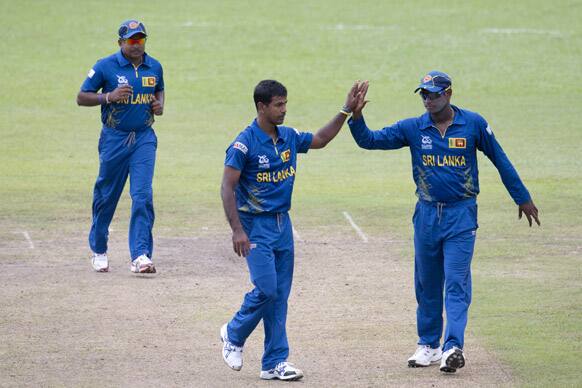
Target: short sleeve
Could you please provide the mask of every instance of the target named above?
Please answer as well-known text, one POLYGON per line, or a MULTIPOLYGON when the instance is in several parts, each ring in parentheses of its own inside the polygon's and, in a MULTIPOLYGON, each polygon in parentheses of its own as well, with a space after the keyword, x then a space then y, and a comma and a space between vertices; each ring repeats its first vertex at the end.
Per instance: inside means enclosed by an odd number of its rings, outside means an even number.
POLYGON ((159 78, 157 84, 156 82, 155 92, 163 91, 165 87, 164 86, 163 68, 160 63, 159 72, 159 78))
POLYGON ((249 150, 248 145, 248 141, 244 140, 240 136, 226 149, 226 156, 224 164, 237 170, 242 171, 246 164, 249 150))
POLYGON ((81 87, 81 92, 96 92, 102 88, 104 84, 104 78, 102 66, 101 61, 98 61, 89 71, 86 78, 81 87))
POLYGON ((308 132, 302 132, 294 128, 292 128, 291 134, 296 137, 296 153, 307 153, 310 148, 313 138, 313 134, 308 132))

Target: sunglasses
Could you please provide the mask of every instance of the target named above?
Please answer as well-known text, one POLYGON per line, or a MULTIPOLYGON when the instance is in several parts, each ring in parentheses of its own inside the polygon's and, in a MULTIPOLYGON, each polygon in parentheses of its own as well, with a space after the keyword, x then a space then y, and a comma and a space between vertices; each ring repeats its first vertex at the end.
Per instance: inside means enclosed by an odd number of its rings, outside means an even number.
POLYGON ((146 38, 145 37, 141 38, 133 39, 135 38, 129 38, 125 39, 125 42, 129 45, 131 46, 136 45, 144 45, 146 41, 146 38))
POLYGON ((445 94, 450 88, 450 87, 447 88, 439 92, 428 92, 423 90, 419 93, 422 99, 425 100, 435 100, 439 98, 445 94))

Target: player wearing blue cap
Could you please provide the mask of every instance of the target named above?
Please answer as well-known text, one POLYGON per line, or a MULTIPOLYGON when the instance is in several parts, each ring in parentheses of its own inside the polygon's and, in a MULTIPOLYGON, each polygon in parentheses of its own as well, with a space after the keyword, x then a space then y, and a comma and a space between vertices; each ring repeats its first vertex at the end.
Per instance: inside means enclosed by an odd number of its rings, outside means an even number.
POLYGON ((251 279, 255 288, 245 295, 241 308, 227 324, 223 325, 220 331, 223 358, 229 367, 237 371, 242 368, 242 353, 245 342, 262 318, 265 337, 260 379, 298 380, 303 377, 303 372, 288 362, 289 348, 286 331, 287 301, 290 293, 294 266, 294 251, 292 225, 288 214, 296 172, 297 154, 324 147, 335 137, 353 108, 365 98, 366 83, 356 82, 348 94, 344 107, 323 127, 314 134, 303 132, 282 125, 286 114, 287 89, 275 80, 263 80, 255 87, 254 96, 257 117, 227 148, 221 195, 226 215, 233 232, 232 238, 234 251, 240 256, 246 257, 251 279))
POLYGON ((164 104, 164 83, 162 66, 157 60, 145 53, 146 31, 145 26, 137 20, 128 20, 122 23, 118 31, 120 50, 114 54, 99 60, 89 72, 77 97, 78 106, 101 106, 102 129, 98 146, 100 167, 94 190, 92 211, 93 219, 89 237, 90 246, 93 252, 92 265, 97 272, 106 272, 110 269, 107 254, 108 229, 128 176, 130 180, 130 192, 132 204, 129 232, 129 244, 131 256, 131 271, 137 273, 155 273, 156 269, 151 260, 153 249, 152 231, 154 220, 152 185, 157 144, 157 139, 153 129, 154 115, 162 115, 164 104))
POLYGON ((465 365, 463 349, 468 310, 471 300, 471 275, 470 268, 478 225, 476 200, 479 190, 476 150, 480 150, 491 160, 498 170, 503 183, 518 207, 519 218, 525 213, 531 228, 533 218, 539 224, 538 211, 528 192, 508 158, 497 141, 488 123, 479 114, 450 105, 452 80, 446 73, 433 71, 422 78, 415 92, 419 92, 427 112, 419 117, 406 119, 377 131, 369 130, 361 113, 367 101, 360 101, 348 122, 353 136, 359 146, 366 149, 381 149, 385 150, 409 147, 411 152, 413 173, 418 199, 413 217, 415 257, 415 288, 418 305, 417 310, 418 349, 408 360, 409 367, 422 367, 440 361, 440 371, 452 373, 465 365), (447 319, 442 348, 440 342, 443 331, 443 292, 447 319))

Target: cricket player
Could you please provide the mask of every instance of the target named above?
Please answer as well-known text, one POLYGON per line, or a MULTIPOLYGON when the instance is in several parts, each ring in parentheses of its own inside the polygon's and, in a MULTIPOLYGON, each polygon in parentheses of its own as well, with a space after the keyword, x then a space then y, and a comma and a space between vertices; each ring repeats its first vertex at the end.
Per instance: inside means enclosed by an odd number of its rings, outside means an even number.
POLYGON ((281 83, 273 80, 263 80, 254 89, 254 99, 257 116, 249 126, 237 136, 227 149, 221 192, 224 209, 232 230, 233 249, 240 256, 246 257, 252 283, 256 287, 245 295, 242 305, 231 320, 220 329, 223 359, 230 368, 238 371, 243 367, 242 353, 245 342, 259 322, 263 319, 265 338, 260 379, 297 380, 303 378, 303 372, 288 362, 289 348, 286 331, 287 302, 291 288, 294 264, 294 250, 292 226, 288 212, 290 208, 292 192, 297 169, 297 154, 324 147, 336 136, 346 119, 358 102, 364 100, 367 83, 356 82, 348 93, 344 107, 328 123, 314 134, 300 131, 282 125, 286 114, 287 90, 281 83))
POLYGON ((476 113, 451 105, 452 81, 447 74, 437 71, 431 71, 423 77, 415 92, 419 92, 426 111, 422 116, 403 120, 377 131, 370 131, 361 113, 367 101, 360 101, 348 123, 353 137, 360 147, 371 150, 376 149, 388 150, 410 147, 413 174, 418 200, 413 218, 415 257, 415 287, 417 304, 418 349, 408 360, 409 367, 423 367, 440 361, 440 371, 451 373, 466 365, 463 350, 467 315, 472 296, 470 268, 478 225, 476 198, 479 192, 479 187, 476 150, 482 151, 495 165, 507 190, 518 207, 519 219, 525 214, 531 227, 533 218, 539 226, 538 211, 515 169, 497 141, 491 128, 483 117, 476 113), (447 319, 442 348, 440 342, 443 331, 443 293, 447 319))
POLYGON ((131 217, 129 229, 129 245, 131 257, 130 271, 137 273, 155 273, 156 269, 152 262, 153 244, 152 230, 155 219, 152 192, 152 184, 157 146, 157 138, 152 127, 155 115, 162 115, 164 106, 164 83, 162 66, 157 60, 145 53, 147 34, 144 24, 136 20, 127 20, 118 28, 118 42, 120 49, 117 53, 99 60, 89 72, 77 97, 77 104, 83 106, 100 106, 102 126, 98 149, 100 166, 94 189, 92 212, 93 216, 89 239, 90 246, 93 252, 92 265, 95 271, 106 272, 110 269, 107 255, 108 229, 128 176, 130 180, 130 193, 132 200, 131 217))

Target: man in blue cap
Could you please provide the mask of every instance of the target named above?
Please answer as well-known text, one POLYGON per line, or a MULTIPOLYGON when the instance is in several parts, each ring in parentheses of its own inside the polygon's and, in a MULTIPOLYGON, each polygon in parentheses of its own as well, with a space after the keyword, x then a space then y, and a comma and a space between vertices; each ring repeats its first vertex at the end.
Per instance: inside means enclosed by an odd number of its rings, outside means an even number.
POLYGON ((413 217, 415 257, 415 287, 417 303, 417 327, 419 338, 417 351, 408 360, 409 367, 424 367, 440 361, 440 371, 451 373, 465 365, 463 349, 468 310, 471 300, 471 275, 470 268, 478 225, 476 200, 479 190, 476 150, 480 150, 490 159, 499 171, 502 181, 512 198, 518 206, 518 216, 525 214, 531 227, 533 219, 539 226, 538 211, 528 191, 496 139, 490 126, 479 114, 450 105, 452 81, 447 74, 437 71, 431 71, 423 77, 415 92, 419 92, 426 111, 422 116, 403 120, 377 131, 369 130, 361 113, 367 101, 360 101, 348 123, 353 137, 359 146, 366 149, 398 149, 406 146, 410 148, 416 192, 418 199, 413 217), (443 293, 447 320, 442 348, 440 342, 443 331, 443 293))
POLYGON ((163 115, 164 91, 163 69, 159 62, 145 53, 145 44, 147 37, 145 26, 138 20, 126 20, 118 29, 118 42, 120 49, 117 53, 99 60, 89 72, 77 97, 77 104, 83 106, 100 106, 102 127, 98 150, 100 166, 94 189, 92 212, 93 219, 89 237, 90 246, 93 252, 92 265, 96 272, 106 272, 110 269, 107 254, 108 229, 128 176, 130 180, 130 193, 132 200, 131 218, 129 229, 129 244, 131 256, 130 270, 135 273, 155 273, 156 269, 151 259, 153 251, 152 231, 154 220, 152 185, 157 145, 157 139, 153 129, 154 115, 163 115))

